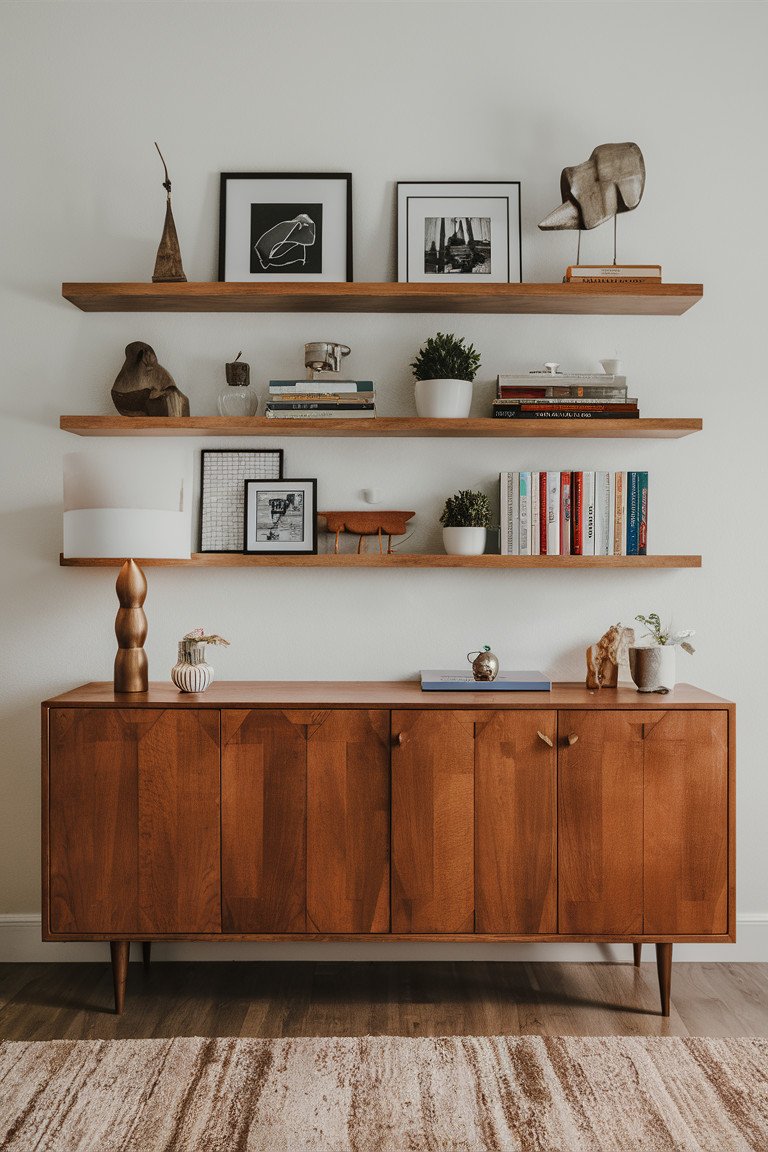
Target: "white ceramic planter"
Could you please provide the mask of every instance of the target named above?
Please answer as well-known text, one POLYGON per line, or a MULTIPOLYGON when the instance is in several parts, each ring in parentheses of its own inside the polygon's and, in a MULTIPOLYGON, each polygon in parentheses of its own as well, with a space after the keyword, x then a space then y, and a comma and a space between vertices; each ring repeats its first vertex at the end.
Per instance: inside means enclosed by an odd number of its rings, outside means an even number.
POLYGON ((464 380, 440 379, 436 380, 418 380, 415 385, 415 399, 417 412, 420 417, 435 418, 466 418, 469 414, 472 397, 472 382, 464 380))
POLYGON ((485 550, 487 529, 479 527, 443 527, 442 532, 445 551, 448 555, 482 555, 485 550))
POLYGON ((629 647, 628 653, 631 677, 639 692, 656 692, 660 690, 672 690, 676 683, 676 649, 674 645, 629 647))
POLYGON ((173 683, 181 692, 199 693, 205 691, 210 685, 214 677, 214 670, 205 660, 205 644, 199 644, 180 641, 178 647, 178 662, 171 671, 170 675, 173 683))

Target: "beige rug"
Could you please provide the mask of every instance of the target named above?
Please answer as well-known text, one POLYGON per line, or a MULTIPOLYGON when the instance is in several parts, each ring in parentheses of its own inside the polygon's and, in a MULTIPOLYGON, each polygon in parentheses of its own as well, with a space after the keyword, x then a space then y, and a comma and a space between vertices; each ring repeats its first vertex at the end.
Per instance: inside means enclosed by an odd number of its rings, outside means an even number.
POLYGON ((5 1152, 157 1152, 168 1149, 177 1152, 348 1152, 482 1152, 487 1149, 521 1152, 763 1152, 768 1148, 768 1039, 590 1038, 365 1038, 267 1040, 203 1039, 0 1043, 0 1148, 5 1152))

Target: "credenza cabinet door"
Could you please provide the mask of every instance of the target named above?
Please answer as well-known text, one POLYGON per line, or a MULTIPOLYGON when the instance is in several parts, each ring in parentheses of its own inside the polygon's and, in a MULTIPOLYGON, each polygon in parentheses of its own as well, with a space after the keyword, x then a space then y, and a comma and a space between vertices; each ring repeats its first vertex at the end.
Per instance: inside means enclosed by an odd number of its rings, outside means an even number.
POLYGON ((393 933, 457 934, 474 932, 474 714, 458 710, 392 711, 392 929, 393 933))
POLYGON ((221 931, 219 809, 220 777, 218 710, 52 709, 50 714, 49 745, 49 881, 51 932, 114 934, 210 933, 221 931))
POLYGON ((476 932, 492 934, 557 933, 557 842, 556 831, 557 721, 555 711, 523 711, 476 712, 475 717, 475 872, 476 932))
POLYGON ((728 910, 728 717, 725 711, 662 711, 644 714, 645 781, 644 926, 645 933, 672 934, 718 934, 727 932, 728 910))
POLYGON ((306 797, 307 729, 313 718, 310 712, 288 710, 228 710, 222 710, 222 883, 223 927, 225 932, 260 933, 302 933, 306 932, 306 797))
POLYGON ((558 712, 558 818, 559 932, 566 934, 639 934, 643 932, 643 714, 626 711, 562 711, 558 712))
POLYGON ((308 729, 307 752, 307 931, 323 933, 388 933, 390 924, 389 900, 390 834, 389 711, 341 710, 319 712, 308 729))

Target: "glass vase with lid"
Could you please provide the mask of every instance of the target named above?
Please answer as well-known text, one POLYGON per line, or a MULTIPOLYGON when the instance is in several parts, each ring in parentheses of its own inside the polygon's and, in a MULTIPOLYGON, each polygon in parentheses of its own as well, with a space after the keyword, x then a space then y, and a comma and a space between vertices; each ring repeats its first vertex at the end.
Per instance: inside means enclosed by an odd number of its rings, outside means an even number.
POLYGON ((225 373, 227 385, 218 395, 218 410, 220 415, 234 417, 252 416, 256 413, 258 406, 258 396, 250 384, 250 368, 248 363, 239 360, 243 352, 239 352, 234 361, 225 364, 225 373))

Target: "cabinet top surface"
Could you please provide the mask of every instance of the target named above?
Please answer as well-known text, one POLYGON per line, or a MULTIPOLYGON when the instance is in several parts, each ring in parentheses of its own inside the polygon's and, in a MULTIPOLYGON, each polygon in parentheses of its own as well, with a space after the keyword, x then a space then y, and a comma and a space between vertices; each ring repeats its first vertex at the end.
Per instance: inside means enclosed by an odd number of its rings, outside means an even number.
POLYGON ((152 682, 147 693, 115 693, 111 682, 91 682, 45 701, 44 706, 146 708, 178 708, 343 707, 497 709, 563 708, 651 710, 723 708, 732 702, 687 684, 680 684, 666 695, 640 694, 632 685, 592 692, 579 682, 554 683, 551 692, 469 691, 423 692, 418 681, 217 681, 204 693, 181 693, 170 683, 152 682))

